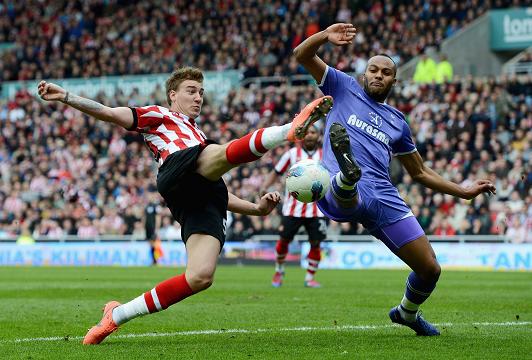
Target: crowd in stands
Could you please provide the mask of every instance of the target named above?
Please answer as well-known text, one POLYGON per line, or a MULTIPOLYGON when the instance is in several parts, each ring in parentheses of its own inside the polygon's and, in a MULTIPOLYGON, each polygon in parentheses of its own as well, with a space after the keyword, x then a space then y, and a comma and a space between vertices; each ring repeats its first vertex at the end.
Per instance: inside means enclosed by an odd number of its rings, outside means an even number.
MULTIPOLYGON (((149 201, 161 200, 154 187, 157 167, 140 136, 95 120, 59 103, 44 103, 22 89, 14 98, 0 101, 0 236, 50 236, 77 235, 84 237, 106 234, 133 234, 139 238, 144 238, 144 208, 149 201)), ((481 196, 470 202, 435 193, 413 182, 396 161, 392 162, 390 172, 392 179, 428 234, 446 235, 465 234, 506 234, 515 242, 532 241, 532 173, 531 169, 532 113, 532 79, 502 78, 496 79, 463 79, 458 82, 430 85, 412 83, 398 84, 388 102, 406 114, 419 151, 429 166, 448 179, 464 184, 480 178, 490 178, 499 189, 493 197, 481 196)), ((205 103, 199 125, 208 136, 223 143, 247 133, 249 129, 288 122, 301 106, 321 93, 311 85, 293 87, 281 86, 258 88, 253 86, 233 91, 221 106, 205 103)), ((225 177, 229 190, 240 197, 254 201, 265 175, 288 147, 281 147, 265 155, 260 161, 230 171, 225 177)), ((276 210, 269 216, 264 218, 230 215, 228 240, 244 240, 255 234, 275 234, 280 225, 280 213, 276 210)), ((95 99, 110 106, 124 105, 137 106, 154 103, 165 105, 165 94, 159 89, 146 99, 133 89, 132 95, 119 93, 114 97, 99 96, 95 99)), ((330 222, 329 234, 363 234, 365 230, 358 224, 330 222)), ((179 235, 179 228, 162 205, 162 225, 160 236, 173 238, 179 235)), ((283 181, 269 189, 283 191, 283 181)))
POLYGON ((442 41, 490 9, 514 6, 524 6, 529 2, 524 0, 412 0, 383 0, 373 1, 351 0, 329 1, 322 0, 232 1, 192 0, 184 2, 107 0, 73 1, 42 1, 38 0, 18 1, 0 0, 0 43, 12 43, 14 47, 0 53, 0 81, 80 77, 171 72, 176 64, 197 66, 205 70, 241 69, 247 77, 298 74, 301 70, 290 55, 293 49, 307 37, 336 22, 352 22, 359 31, 353 44, 345 47, 324 46, 323 50, 326 62, 336 64, 339 69, 349 72, 362 72, 369 57, 384 51, 400 65, 430 47, 438 47, 442 41))
POLYGON ((525 74, 532 74, 532 48, 529 48, 519 59, 517 63, 518 64, 513 65, 516 67, 514 71, 514 73, 518 75, 525 74))

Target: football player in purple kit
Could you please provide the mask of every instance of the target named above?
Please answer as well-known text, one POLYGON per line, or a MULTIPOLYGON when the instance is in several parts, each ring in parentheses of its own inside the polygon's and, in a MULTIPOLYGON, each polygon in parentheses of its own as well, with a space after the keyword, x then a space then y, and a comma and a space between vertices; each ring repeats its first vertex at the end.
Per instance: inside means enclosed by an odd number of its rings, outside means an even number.
POLYGON ((318 203, 320 210, 327 216, 336 221, 356 221, 361 223, 369 232, 380 240, 413 270, 407 278, 405 292, 401 303, 389 311, 391 321, 409 327, 419 335, 428 336, 440 335, 438 329, 423 318, 418 311, 419 307, 430 295, 436 286, 441 270, 432 247, 418 222, 391 182, 388 169, 392 156, 396 156, 414 180, 431 189, 465 199, 471 199, 482 193, 495 193, 495 186, 489 180, 479 180, 466 188, 446 180, 434 171, 425 166, 414 144, 409 127, 402 112, 384 103, 396 81, 396 65, 388 55, 378 55, 369 59, 363 78, 363 87, 352 77, 328 65, 316 55, 320 46, 328 42, 338 46, 350 44, 357 33, 353 24, 333 24, 326 29, 309 37, 294 50, 295 58, 314 78, 325 95, 331 95, 336 103, 328 115, 324 134, 323 163, 331 175, 331 191, 318 203))

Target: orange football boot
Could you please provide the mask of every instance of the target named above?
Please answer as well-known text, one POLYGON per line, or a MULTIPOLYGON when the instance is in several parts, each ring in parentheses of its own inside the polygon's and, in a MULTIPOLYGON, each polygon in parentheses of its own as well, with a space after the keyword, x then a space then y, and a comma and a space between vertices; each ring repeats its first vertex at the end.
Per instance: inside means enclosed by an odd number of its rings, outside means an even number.
POLYGON ((323 118, 325 118, 332 107, 333 103, 333 98, 330 96, 324 96, 313 101, 304 107, 299 114, 294 117, 291 128, 287 135, 287 141, 294 142, 303 140, 309 127, 317 121, 323 118))
POLYGON ((103 316, 99 323, 91 328, 86 335, 83 340, 83 344, 88 345, 92 345, 101 343, 106 337, 118 329, 118 325, 116 325, 112 318, 112 313, 114 308, 122 304, 116 301, 111 301, 106 304, 102 310, 103 312, 103 316))

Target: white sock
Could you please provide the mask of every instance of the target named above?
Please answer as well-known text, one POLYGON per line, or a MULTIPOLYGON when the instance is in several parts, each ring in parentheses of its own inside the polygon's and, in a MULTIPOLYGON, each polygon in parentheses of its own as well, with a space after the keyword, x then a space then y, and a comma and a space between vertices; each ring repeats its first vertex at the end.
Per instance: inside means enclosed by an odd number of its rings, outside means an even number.
POLYGON ((275 126, 264 128, 262 135, 262 145, 267 149, 271 149, 275 147, 280 145, 286 141, 286 137, 291 127, 291 123, 280 126, 275 126))
POLYGON ((317 270, 319 265, 319 261, 308 259, 308 266, 307 271, 305 277, 305 281, 310 281, 314 279, 315 273, 317 270))
POLYGON ((284 273, 284 263, 281 264, 277 262, 275 264, 275 271, 278 272, 284 273))
POLYGON ((341 171, 337 173, 335 177, 336 183, 340 188, 347 190, 351 190, 355 188, 356 184, 357 183, 350 183, 349 180, 347 180, 341 171))
POLYGON ((407 299, 404 295, 401 303, 398 307, 398 309, 400 313, 402 318, 407 321, 415 321, 417 312, 420 306, 419 304, 416 304, 407 299))
POLYGON ((118 325, 125 323, 137 317, 148 314, 149 311, 144 298, 144 293, 138 297, 125 304, 123 304, 113 309, 112 317, 114 322, 118 325))

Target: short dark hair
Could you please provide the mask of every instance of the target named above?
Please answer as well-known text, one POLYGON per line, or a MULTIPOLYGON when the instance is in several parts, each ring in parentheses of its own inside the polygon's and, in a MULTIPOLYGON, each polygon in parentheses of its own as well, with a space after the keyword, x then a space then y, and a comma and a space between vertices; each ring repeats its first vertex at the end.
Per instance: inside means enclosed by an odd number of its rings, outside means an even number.
POLYGON ((171 107, 171 101, 169 93, 172 90, 176 91, 181 83, 186 80, 193 80, 202 83, 204 78, 202 71, 200 69, 192 67, 182 67, 174 71, 166 81, 166 88, 167 102, 171 107))

